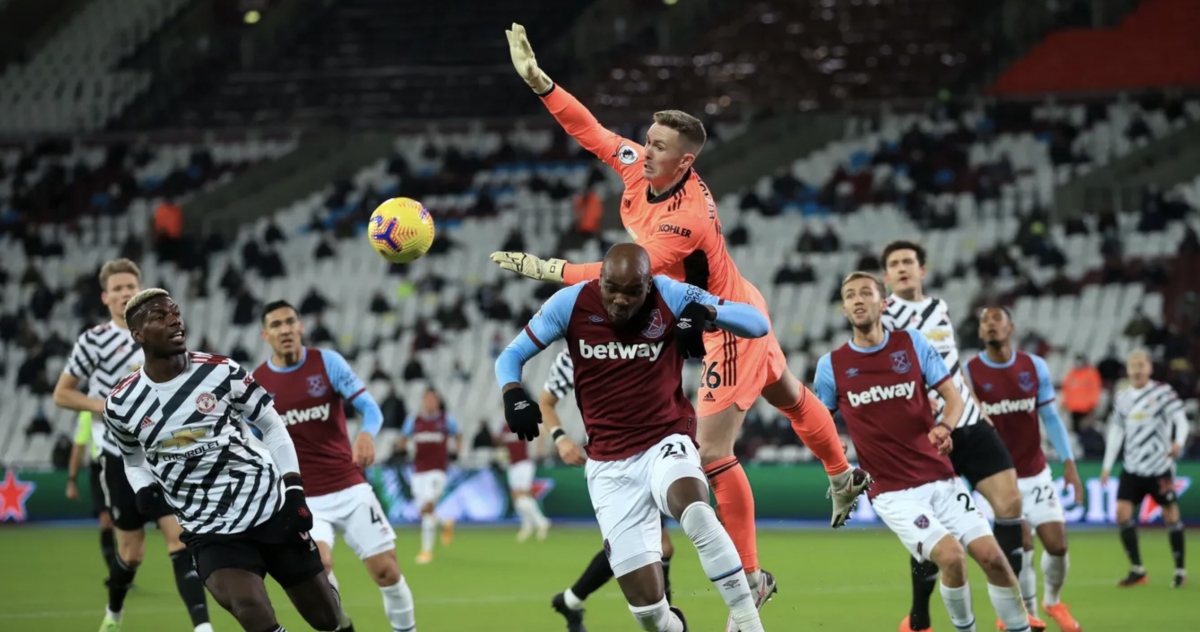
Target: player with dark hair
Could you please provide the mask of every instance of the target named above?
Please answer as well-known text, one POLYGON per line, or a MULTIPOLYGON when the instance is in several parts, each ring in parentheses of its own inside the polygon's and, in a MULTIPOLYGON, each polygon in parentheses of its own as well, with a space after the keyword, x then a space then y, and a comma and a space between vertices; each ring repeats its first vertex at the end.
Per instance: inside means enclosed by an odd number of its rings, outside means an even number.
POLYGON ((520 383, 523 364, 558 338, 565 338, 573 360, 577 399, 589 437, 588 486, 612 569, 640 628, 656 632, 679 632, 688 630, 681 611, 668 605, 663 589, 660 512, 675 516, 697 548, 702 566, 730 609, 735 626, 746 632, 764 630, 737 551, 708 502, 709 492, 694 441, 696 415, 681 386, 684 359, 703 353, 702 331, 710 325, 747 337, 762 337, 770 328, 763 314, 748 304, 727 302, 695 287, 652 274, 649 254, 635 244, 617 244, 605 255, 601 279, 573 285, 556 293, 496 360, 496 377, 503 393, 506 422, 527 441, 539 436, 540 412, 520 383))
MULTIPOLYGON (((313 514, 312 535, 332 586, 339 587, 333 571, 332 549, 338 532, 362 562, 382 593, 385 613, 394 631, 415 630, 413 596, 395 556, 395 534, 362 470, 375 461, 374 438, 382 426, 383 415, 377 403, 343 357, 336 351, 303 346, 304 327, 295 307, 281 299, 265 305, 262 317, 262 335, 271 348, 271 357, 254 370, 254 380, 269 391, 295 445, 302 475, 306 481, 307 502, 313 514), (363 417, 363 425, 352 445, 347 433, 344 403, 350 402, 363 417)), ((339 631, 354 632, 349 616, 341 612, 339 631)))
MULTIPOLYGON (((1014 348, 1011 339, 1014 329, 1010 313, 1004 307, 988 307, 980 312, 979 336, 985 345, 985 351, 969 361, 965 368, 973 389, 1015 462, 1026 522, 1036 533, 1044 548, 1041 564, 1045 586, 1044 610, 1066 632, 1080 632, 1081 628, 1059 596, 1069 567, 1064 511, 1041 445, 1039 413, 1055 450, 1064 464, 1064 480, 1071 486, 1076 503, 1083 504, 1083 485, 1078 473, 1066 428, 1054 404, 1055 392, 1048 365, 1043 358, 1014 348)), ((1025 533, 1024 562, 1018 576, 1027 613, 1037 616, 1037 579, 1033 564, 1032 534, 1025 533)))
POLYGON ((132 335, 125 316, 127 305, 141 290, 141 270, 132 260, 122 258, 104 262, 98 274, 102 300, 110 312, 110 322, 84 331, 78 338, 55 388, 53 396, 56 406, 80 412, 80 425, 71 458, 67 494, 71 496, 83 454, 80 443, 85 426, 89 427, 94 448, 92 488, 93 504, 100 521, 102 550, 108 566, 108 600, 101 632, 116 632, 120 630, 125 600, 145 553, 145 523, 154 522, 162 533, 175 576, 176 587, 187 609, 196 632, 212 632, 203 584, 196 576, 189 553, 180 538, 183 530, 172 512, 162 507, 149 514, 141 511, 127 477, 120 450, 111 440, 102 421, 91 417, 91 413, 103 414, 106 397, 120 380, 143 365, 145 353, 132 335), (85 381, 87 392, 80 392, 79 387, 85 381))
MULTIPOLYGON (((898 239, 886 245, 880 257, 884 270, 884 279, 892 290, 882 317, 883 327, 888 330, 915 329, 921 332, 940 356, 964 404, 964 410, 958 422, 953 426, 955 450, 949 456, 956 472, 987 499, 995 515, 993 532, 1015 573, 1019 575, 1023 566, 1025 525, 1023 519, 1022 500, 1012 457, 984 413, 966 378, 959 356, 954 328, 947 303, 942 299, 924 294, 923 282, 926 274, 926 251, 919 243, 898 239)), ((900 623, 899 632, 911 632, 928 629, 930 625, 929 603, 937 583, 937 567, 931 562, 921 563, 914 557, 910 561, 913 600, 909 615, 900 623)), ((945 407, 940 394, 930 390, 929 395, 935 407, 945 407)), ((1029 621, 1036 630, 1046 625, 1035 616, 1029 621)), ((939 421, 944 419, 944 411, 937 414, 939 421)))
POLYGON ((1180 455, 1189 435, 1189 426, 1183 402, 1170 385, 1151 379, 1153 367, 1145 349, 1135 349, 1127 355, 1125 366, 1130 386, 1118 393, 1108 422, 1109 426, 1101 478, 1105 486, 1123 445, 1123 465, 1117 495, 1117 517, 1122 543, 1131 564, 1130 572, 1119 583, 1122 588, 1147 583, 1148 576, 1141 560, 1136 529, 1138 519, 1134 512, 1148 495, 1160 505, 1167 530, 1175 568, 1172 586, 1178 588, 1185 584, 1184 541, 1185 526, 1180 511, 1174 477, 1176 460, 1180 455))
POLYGON ((411 482, 413 497, 420 507, 421 515, 421 550, 416 559, 417 564, 427 564, 433 561, 433 546, 439 523, 442 528, 441 539, 443 546, 449 545, 453 539, 454 520, 447 518, 441 520, 435 511, 447 484, 447 471, 451 457, 460 453, 462 448, 462 439, 457 420, 446 413, 444 403, 434 387, 430 387, 423 393, 421 407, 416 414, 410 414, 403 424, 397 446, 398 451, 405 452, 409 440, 413 441, 416 453, 413 459, 413 471, 411 482), (451 438, 454 442, 454 450, 450 449, 451 438))
MULTIPOLYGON (((539 407, 546 430, 550 435, 563 462, 569 465, 582 466, 587 462, 586 451, 566 434, 557 415, 556 406, 574 387, 574 371, 569 349, 565 349, 556 356, 549 375, 539 398, 539 407)), ((592 559, 584 571, 572 586, 552 598, 552 608, 566 619, 568 632, 586 632, 583 622, 583 604, 589 596, 613 578, 613 572, 605 550, 601 549, 592 559)), ((670 579, 670 567, 674 549, 662 515, 662 555, 661 562, 665 594, 668 604, 672 603, 672 593, 670 579)))
MULTIPOLYGON (((586 107, 540 69, 523 27, 515 23, 507 33, 513 67, 569 135, 621 176, 624 187, 620 211, 622 223, 632 239, 648 251, 653 271, 737 302, 749 303, 767 315, 767 304, 759 290, 742 276, 726 248, 715 200, 693 166, 707 139, 703 124, 695 117, 676 109, 656 112, 643 144, 627 139, 603 127, 586 107)), ((772 333, 758 339, 744 339, 722 330, 706 334, 703 375, 697 398, 697 434, 703 468, 708 476, 726 528, 737 547, 760 608, 776 591, 774 576, 760 569, 757 551, 754 500, 747 475, 733 452, 748 409, 761 396, 788 418, 800 439, 823 464, 829 479, 833 507, 831 527, 842 527, 869 480, 857 480, 843 452, 833 419, 791 372, 779 342, 772 333)), ((495 252, 491 257, 500 267, 532 279, 569 285, 599 278, 602 266, 600 262, 579 264, 520 252, 495 252)), ((736 632, 737 628, 728 622, 726 632, 736 632)))
POLYGON ((957 449, 951 434, 964 410, 964 401, 939 354, 917 329, 886 330, 880 321, 886 305, 883 281, 868 272, 854 272, 842 282, 843 311, 853 328, 852 340, 819 359, 816 372, 816 392, 825 405, 842 413, 862 466, 875 473, 875 483, 869 493, 874 511, 901 541, 915 559, 935 563, 941 572, 941 592, 953 625, 961 632, 976 632, 965 555, 973 557, 987 575, 989 597, 1008 632, 1031 630, 1016 579, 983 514, 972 504, 972 498, 945 455, 957 449), (935 389, 945 402, 941 421, 935 422, 927 393, 935 389))
POLYGON ((122 453, 126 473, 140 510, 147 515, 173 512, 179 521, 198 576, 219 603, 235 617, 246 632, 282 632, 262 579, 269 573, 285 590, 298 611, 312 627, 325 632, 337 630, 340 606, 309 532, 312 526, 294 445, 267 392, 242 367, 228 358, 187 351, 185 324, 178 306, 163 289, 146 289, 129 300, 124 314, 134 341, 143 347, 146 363, 115 386, 105 402, 104 419, 111 436, 122 453), (246 422, 261 429, 263 449, 250 438, 246 422))

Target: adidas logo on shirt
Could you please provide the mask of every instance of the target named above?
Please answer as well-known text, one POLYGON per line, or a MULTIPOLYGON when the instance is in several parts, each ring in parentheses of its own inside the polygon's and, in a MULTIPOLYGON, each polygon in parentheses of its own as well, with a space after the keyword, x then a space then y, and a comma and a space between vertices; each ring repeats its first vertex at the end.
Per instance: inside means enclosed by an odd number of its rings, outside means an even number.
POLYGON ((910 381, 904 383, 886 386, 874 386, 867 390, 856 392, 848 392, 847 396, 851 405, 857 407, 865 404, 876 403, 900 398, 911 399, 916 392, 916 381, 910 381))

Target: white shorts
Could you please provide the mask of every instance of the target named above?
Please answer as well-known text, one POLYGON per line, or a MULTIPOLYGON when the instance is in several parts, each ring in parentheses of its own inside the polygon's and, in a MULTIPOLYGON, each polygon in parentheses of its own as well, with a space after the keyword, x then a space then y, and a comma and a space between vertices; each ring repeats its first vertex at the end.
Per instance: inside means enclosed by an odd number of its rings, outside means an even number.
POLYGON ((872 502, 873 509, 878 516, 899 538, 904 545, 916 559, 924 561, 928 560, 934 546, 947 535, 952 535, 961 542, 964 547, 977 538, 990 535, 992 530, 984 514, 976 507, 972 496, 960 479, 956 478, 938 481, 912 488, 879 494, 872 502))
POLYGON ((394 549, 395 534, 371 486, 367 483, 361 483, 340 491, 305 499, 313 517, 313 527, 310 533, 312 539, 332 547, 334 543, 335 532, 341 534, 347 544, 361 560, 394 549))
POLYGON ((604 539, 604 545, 614 576, 619 577, 661 560, 662 552, 661 515, 668 513, 667 493, 672 483, 683 478, 695 478, 707 485, 698 453, 691 438, 678 434, 666 438, 643 453, 619 461, 604 461, 588 460, 585 469, 589 493, 604 539))
POLYGON ((1043 471, 1033 477, 1019 478, 1018 487, 1023 499, 1023 507, 1024 515, 1031 529, 1035 529, 1042 524, 1054 522, 1065 523, 1064 510, 1049 467, 1047 466, 1043 471))
POLYGON ((534 478, 536 466, 532 460, 527 459, 510 465, 507 470, 507 477, 510 491, 517 492, 528 492, 531 490, 534 478))
POLYGON ((436 505, 441 498, 446 486, 447 478, 446 472, 442 470, 431 470, 422 472, 414 472, 411 478, 411 487, 415 501, 422 506, 430 502, 436 505))

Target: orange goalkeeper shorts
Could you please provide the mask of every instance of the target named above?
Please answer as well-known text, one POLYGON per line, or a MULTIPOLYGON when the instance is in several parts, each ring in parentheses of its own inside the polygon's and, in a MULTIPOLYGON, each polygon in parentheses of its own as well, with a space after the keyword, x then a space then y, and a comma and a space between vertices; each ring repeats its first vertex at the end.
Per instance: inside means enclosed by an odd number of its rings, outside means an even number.
MULTIPOLYGON (((750 409, 765 387, 778 381, 787 369, 786 359, 773 331, 758 339, 740 338, 731 333, 719 330, 707 334, 705 338, 706 353, 703 363, 698 399, 697 413, 701 418, 712 415, 734 405, 740 410, 750 409)), ((757 288, 745 281, 747 301, 762 312, 770 320, 765 300, 757 288)))

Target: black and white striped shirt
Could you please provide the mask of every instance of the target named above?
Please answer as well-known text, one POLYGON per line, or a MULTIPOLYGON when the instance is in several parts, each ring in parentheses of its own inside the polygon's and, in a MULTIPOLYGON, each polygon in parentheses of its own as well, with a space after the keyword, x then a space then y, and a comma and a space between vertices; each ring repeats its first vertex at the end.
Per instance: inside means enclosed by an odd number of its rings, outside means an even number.
POLYGON ((1189 431, 1184 403, 1169 385, 1152 380, 1140 388, 1129 387, 1118 393, 1109 421, 1109 426, 1103 468, 1110 471, 1124 443, 1124 471, 1140 476, 1157 477, 1174 471, 1174 461, 1168 454, 1173 442, 1185 447, 1189 431))
POLYGON ((105 422, 113 441, 125 457, 126 471, 135 490, 152 482, 159 482, 183 529, 196 534, 237 534, 268 520, 282 506, 281 473, 267 450, 251 441, 244 419, 252 423, 271 420, 282 426, 269 395, 239 364, 227 358, 199 353, 189 353, 189 366, 177 377, 165 383, 153 383, 140 369, 122 380, 110 393, 105 406, 105 422), (148 466, 149 479, 139 467, 148 466))
MULTIPOLYGON (((941 356, 964 403, 964 410, 958 426, 963 427, 978 423, 982 418, 982 411, 972 396, 964 378, 953 325, 946 302, 939 298, 928 296, 917 302, 905 300, 895 295, 888 297, 887 307, 882 316, 883 327, 887 330, 916 329, 920 331, 941 356)), ((928 394, 943 406, 941 395, 935 390, 930 390, 928 394)))
POLYGON ((543 389, 560 400, 564 399, 574 387, 573 364, 570 354, 569 349, 564 349, 555 357, 543 389))
MULTIPOLYGON (((118 326, 114 321, 86 330, 79 336, 64 368, 64 372, 86 383, 88 397, 104 399, 121 379, 140 368, 145 359, 140 345, 134 342, 129 330, 118 326)), ((119 451, 108 440, 104 424, 95 422, 92 426, 93 443, 98 449, 118 457, 119 451)))

